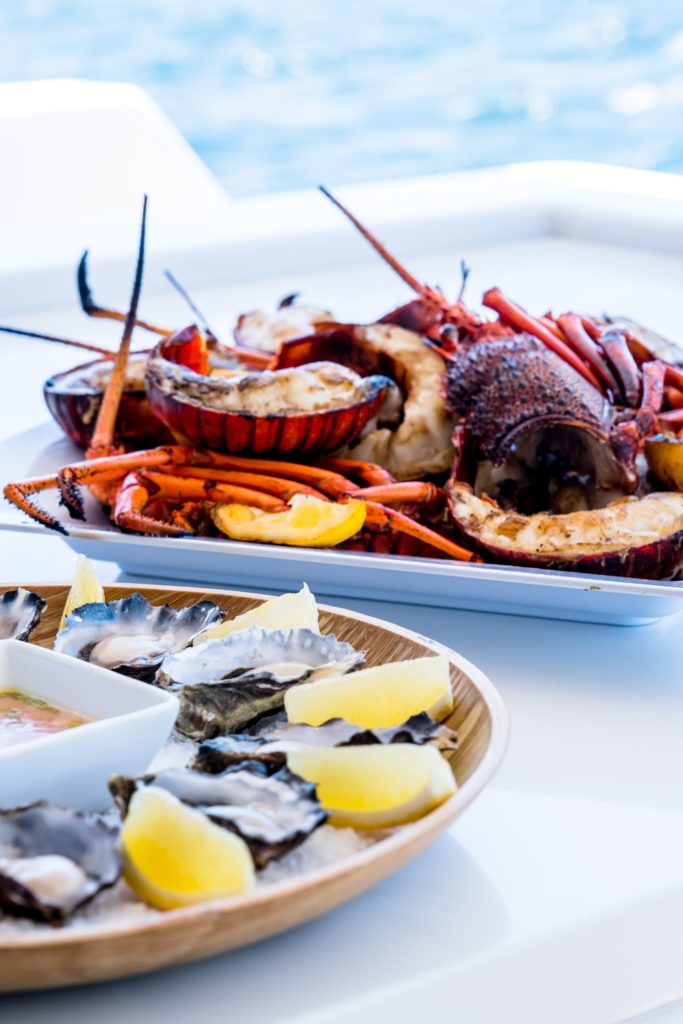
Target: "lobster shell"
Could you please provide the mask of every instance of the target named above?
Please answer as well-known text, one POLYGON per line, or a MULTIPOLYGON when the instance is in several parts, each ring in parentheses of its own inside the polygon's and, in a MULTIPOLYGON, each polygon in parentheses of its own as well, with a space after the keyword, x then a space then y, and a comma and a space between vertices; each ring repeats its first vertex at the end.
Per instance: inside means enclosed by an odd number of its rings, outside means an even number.
POLYGON ((197 395, 210 394, 213 378, 195 372, 185 362, 184 343, 192 344, 192 333, 188 331, 161 342, 155 349, 147 365, 145 381, 148 400, 153 413, 167 426, 177 440, 194 446, 235 454, 264 455, 270 453, 306 454, 331 452, 357 439, 367 424, 379 411, 391 382, 388 378, 377 375, 362 378, 363 397, 351 405, 312 412, 282 412, 263 414, 214 408, 197 400, 197 395))
POLYGON ((491 498, 477 498, 468 485, 452 480, 446 486, 449 510, 455 526, 473 548, 489 560, 509 565, 658 580, 672 579, 683 565, 683 493, 657 492, 645 496, 620 499, 603 508, 560 515, 551 515, 544 512, 525 517, 517 512, 505 512, 491 498), (639 542, 638 536, 648 538, 639 542))
MULTIPOLYGON (((43 394, 47 407, 56 423, 73 442, 84 449, 89 445, 107 381, 107 371, 113 367, 113 359, 101 358, 77 366, 52 376, 44 383, 43 394)), ((123 391, 117 419, 114 440, 120 443, 134 443, 136 447, 146 447, 168 442, 171 438, 168 430, 152 412, 143 384, 143 369, 147 359, 147 353, 132 355, 129 361, 129 378, 123 391)))

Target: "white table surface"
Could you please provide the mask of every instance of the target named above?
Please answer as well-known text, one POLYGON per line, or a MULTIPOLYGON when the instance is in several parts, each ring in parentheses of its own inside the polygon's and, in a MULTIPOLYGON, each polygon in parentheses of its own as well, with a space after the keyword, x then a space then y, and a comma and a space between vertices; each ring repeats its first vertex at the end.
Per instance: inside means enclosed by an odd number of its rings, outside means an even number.
MULTIPOLYGON (((493 784, 433 848, 393 878, 350 904, 285 935, 209 961, 121 983, 2 999, 1 1022, 98 1021, 102 1024, 156 1020, 179 1024, 195 1017, 254 1024, 326 1024, 412 1021, 420 1015, 473 1022, 683 1022, 683 755, 683 683, 680 661, 681 616, 641 628, 594 626, 379 602, 329 600, 404 624, 458 649, 487 673, 502 693, 512 720, 512 738, 506 760, 493 784)), ((452 284, 461 254, 473 264, 471 296, 494 282, 533 308, 585 308, 629 312, 665 332, 677 333, 683 261, 677 251, 647 254, 610 244, 563 238, 519 240, 461 251, 459 239, 442 239, 434 254, 416 254, 410 267, 428 280, 452 284)), ((185 279, 220 331, 238 311, 266 304, 301 286, 309 298, 349 317, 371 316, 406 298, 404 288, 357 243, 349 247, 349 264, 335 272, 293 273, 285 266, 257 285, 248 282, 204 289, 185 279)), ((0 337, 0 439, 44 421, 40 384, 48 374, 75 362, 63 349, 0 337)), ((113 344, 118 334, 112 324, 84 321, 72 298, 72 271, 63 269, 63 291, 54 290, 60 271, 50 272, 50 301, 17 288, 9 271, 0 280, 4 320, 113 344)), ((58 537, 0 534, 0 582, 62 582, 72 577, 74 556, 58 537)), ((144 313, 174 322, 184 317, 179 301, 147 280, 144 313)), ((105 302, 125 301, 129 286, 119 272, 115 286, 98 278, 95 294, 105 302)), ((70 227, 68 256, 98 239, 76 238, 70 227)), ((98 563, 103 582, 119 579, 117 566, 98 563)), ((50 225, 50 260, 55 263, 60 226, 50 225)), ((277 207, 271 198, 262 209, 261 228, 277 207)), ((217 209, 215 192, 210 190, 206 214, 217 209)))

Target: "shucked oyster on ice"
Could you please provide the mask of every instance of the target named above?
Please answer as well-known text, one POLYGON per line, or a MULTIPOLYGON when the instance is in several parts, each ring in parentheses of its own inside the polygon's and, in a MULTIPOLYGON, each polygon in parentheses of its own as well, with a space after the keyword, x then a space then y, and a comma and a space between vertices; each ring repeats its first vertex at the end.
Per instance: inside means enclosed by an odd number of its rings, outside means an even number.
POLYGON ((118 880, 121 870, 115 832, 97 815, 87 815, 68 809, 41 802, 21 808, 0 812, 0 908, 11 914, 49 923, 61 923, 78 908, 118 880))
POLYGON ((248 733, 220 736, 203 742, 192 765, 197 770, 212 773, 251 759, 265 765, 270 772, 285 766, 287 753, 305 746, 335 747, 340 746, 399 743, 431 744, 444 753, 457 748, 457 734, 448 727, 436 722, 423 712, 412 717, 401 726, 369 730, 356 726, 339 718, 333 719, 317 727, 288 722, 284 715, 271 715, 257 722, 248 733))
POLYGON ((129 802, 137 789, 149 785, 165 789, 184 803, 202 811, 215 823, 241 836, 248 845, 258 868, 295 847, 328 818, 316 797, 314 785, 303 780, 285 768, 273 775, 268 775, 265 766, 252 762, 247 763, 214 775, 183 769, 170 769, 161 773, 134 778, 115 776, 109 781, 110 789, 123 816, 127 813, 129 802))
POLYGON ((92 603, 84 605, 70 614, 65 627, 55 638, 54 650, 136 678, 151 681, 157 668, 168 653, 182 650, 203 630, 224 618, 224 612, 212 601, 203 601, 185 608, 174 608, 170 605, 154 606, 138 593, 130 597, 107 603, 92 603))
POLYGON ((8 639, 27 640, 31 633, 38 625, 47 604, 46 600, 37 594, 21 588, 5 591, 0 597, 0 639, 8 639))
POLYGON ((323 636, 309 629, 269 630, 257 626, 167 656, 162 662, 156 680, 159 685, 172 689, 180 699, 180 709, 175 728, 190 738, 198 741, 239 730, 258 717, 283 706, 285 690, 296 683, 333 674, 342 674, 358 668, 364 663, 364 654, 332 636, 323 636))

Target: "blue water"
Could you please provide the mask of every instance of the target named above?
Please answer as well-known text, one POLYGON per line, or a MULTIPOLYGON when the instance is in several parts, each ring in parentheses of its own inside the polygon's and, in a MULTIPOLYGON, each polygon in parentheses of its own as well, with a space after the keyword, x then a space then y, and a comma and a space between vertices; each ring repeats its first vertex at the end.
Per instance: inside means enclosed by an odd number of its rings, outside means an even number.
POLYGON ((150 91, 233 195, 468 168, 526 159, 581 158, 668 170, 683 170, 683 0, 617 0, 611 4, 581 0, 423 0, 411 4, 376 0, 47 0, 1 0, 0 5, 0 76, 6 80, 68 76, 135 82, 150 91))

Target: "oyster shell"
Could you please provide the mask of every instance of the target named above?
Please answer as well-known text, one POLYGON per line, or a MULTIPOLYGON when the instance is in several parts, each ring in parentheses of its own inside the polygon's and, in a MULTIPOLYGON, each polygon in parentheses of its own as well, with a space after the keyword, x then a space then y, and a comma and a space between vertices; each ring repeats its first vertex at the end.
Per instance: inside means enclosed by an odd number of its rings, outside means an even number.
POLYGON ((256 865, 261 867, 295 847, 327 820, 327 815, 316 798, 314 785, 303 780, 285 768, 270 777, 264 765, 252 762, 212 775, 185 769, 171 769, 157 774, 133 778, 114 776, 108 784, 123 817, 135 791, 149 784, 167 790, 183 802, 205 813, 213 822, 241 836, 249 846, 256 865))
POLYGON ((68 809, 41 802, 24 807, 0 812, 0 908, 11 914, 49 923, 61 923, 77 909, 89 901, 103 889, 111 886, 119 879, 121 868, 115 833, 98 815, 87 815, 68 809))
POLYGON ((178 651, 190 644, 194 637, 209 626, 222 620, 225 613, 212 601, 202 601, 188 607, 176 609, 169 605, 154 606, 138 593, 130 597, 107 603, 92 603, 84 605, 71 613, 64 628, 56 635, 54 650, 142 680, 151 681, 158 666, 169 652, 178 651))
POLYGON ((252 734, 233 734, 219 737, 202 742, 192 767, 198 770, 213 773, 248 760, 255 760, 265 765, 270 772, 285 766, 287 753, 303 745, 329 747, 388 743, 433 744, 443 753, 457 748, 457 734, 449 728, 436 722, 423 712, 410 718, 406 723, 396 727, 370 730, 353 725, 340 718, 333 719, 318 727, 286 722, 284 715, 271 716, 258 722, 252 734))
POLYGON ((176 724, 178 731, 197 741, 240 730, 251 721, 282 706, 287 688, 306 679, 347 672, 360 667, 365 656, 347 643, 338 641, 334 636, 324 636, 305 628, 276 630, 252 627, 221 638, 211 640, 164 658, 157 675, 158 684, 173 690, 179 698, 180 708, 176 724))
POLYGON ((45 599, 35 593, 22 588, 5 591, 0 597, 0 639, 15 639, 25 641, 39 623, 47 603, 45 599))

